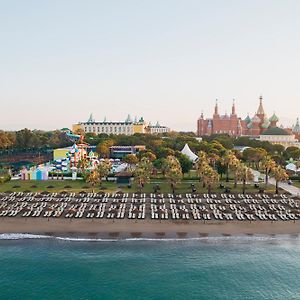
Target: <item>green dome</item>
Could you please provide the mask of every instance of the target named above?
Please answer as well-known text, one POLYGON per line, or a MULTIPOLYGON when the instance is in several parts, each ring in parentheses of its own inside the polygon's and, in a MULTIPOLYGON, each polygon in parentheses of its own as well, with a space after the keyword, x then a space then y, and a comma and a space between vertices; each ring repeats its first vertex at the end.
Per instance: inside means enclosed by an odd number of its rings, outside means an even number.
POLYGON ((245 121, 248 125, 251 121, 251 117, 250 119, 249 113, 245 119, 245 121))
POLYGON ((279 119, 275 114, 275 113, 270 117, 269 121, 272 122, 278 122, 279 120, 279 119))
POLYGON ((267 129, 270 125, 270 123, 267 117, 264 119, 264 120, 263 124, 260 126, 264 129, 267 129))
POLYGON ((252 123, 260 123, 261 121, 261 120, 256 114, 252 119, 252 123))
POLYGON ((274 128, 270 128, 266 130, 261 134, 263 135, 290 135, 287 131, 281 128, 277 127, 272 127, 274 128))

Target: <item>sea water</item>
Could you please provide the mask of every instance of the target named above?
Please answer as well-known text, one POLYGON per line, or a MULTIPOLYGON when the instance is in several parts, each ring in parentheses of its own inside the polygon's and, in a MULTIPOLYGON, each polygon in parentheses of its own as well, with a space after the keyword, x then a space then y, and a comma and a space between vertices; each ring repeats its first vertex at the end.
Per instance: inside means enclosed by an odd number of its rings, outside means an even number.
POLYGON ((0 235, 0 299, 165 299, 300 299, 300 238, 291 236, 231 237, 206 237, 197 239, 173 240, 131 240, 114 241, 100 240, 96 241, 69 239, 59 239, 42 236, 18 235, 0 235))

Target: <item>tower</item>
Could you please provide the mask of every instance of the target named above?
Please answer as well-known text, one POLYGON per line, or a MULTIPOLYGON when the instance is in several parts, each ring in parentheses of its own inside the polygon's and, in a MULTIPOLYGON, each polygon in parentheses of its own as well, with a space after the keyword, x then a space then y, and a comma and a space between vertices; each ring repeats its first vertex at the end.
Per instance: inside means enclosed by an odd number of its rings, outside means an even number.
POLYGON ((236 115, 235 101, 235 99, 233 99, 232 110, 231 115, 234 116, 236 115))
POLYGON ((262 122, 265 118, 265 114, 263 106, 263 98, 261 95, 259 99, 260 101, 259 106, 257 111, 257 115, 260 119, 262 122))
POLYGON ((216 118, 214 117, 219 117, 218 105, 218 101, 216 98, 214 113, 213 117, 216 118))

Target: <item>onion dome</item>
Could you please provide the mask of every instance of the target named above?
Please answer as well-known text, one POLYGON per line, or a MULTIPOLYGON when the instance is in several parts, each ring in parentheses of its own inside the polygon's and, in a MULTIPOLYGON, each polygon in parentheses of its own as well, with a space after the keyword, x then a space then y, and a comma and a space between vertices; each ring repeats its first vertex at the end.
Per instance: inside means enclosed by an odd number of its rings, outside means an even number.
POLYGON ((266 116, 264 119, 263 125, 262 123, 261 127, 264 129, 266 129, 270 126, 270 122, 266 116))
POLYGON ((244 121, 248 124, 251 122, 251 118, 250 118, 249 114, 248 114, 244 121))
POLYGON ((275 114, 275 113, 270 117, 269 121, 272 122, 278 122, 279 120, 279 119, 275 114))
POLYGON ((256 115, 252 118, 251 122, 254 123, 260 123, 261 121, 261 119, 256 115))
POLYGON ((247 128, 249 129, 253 128, 253 125, 251 121, 249 122, 251 123, 247 124, 247 128))

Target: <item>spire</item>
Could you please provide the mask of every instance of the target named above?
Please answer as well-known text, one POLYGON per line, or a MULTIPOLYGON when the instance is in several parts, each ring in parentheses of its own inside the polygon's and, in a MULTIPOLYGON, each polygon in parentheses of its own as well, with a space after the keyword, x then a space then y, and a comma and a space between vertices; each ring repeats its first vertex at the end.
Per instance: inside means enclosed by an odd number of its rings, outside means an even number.
POLYGON ((215 113, 213 114, 218 115, 219 114, 218 111, 218 99, 216 99, 215 106, 215 113))
POLYGON ((233 99, 232 110, 232 115, 235 115, 236 114, 235 105, 235 99, 233 99))
POLYGON ((88 123, 93 123, 94 122, 93 115, 92 113, 91 113, 88 120, 88 123))
POLYGON ((125 123, 131 123, 132 122, 130 114, 128 114, 127 119, 126 117, 125 123))
POLYGON ((264 116, 262 115, 266 115, 265 114, 262 101, 263 101, 263 99, 262 94, 259 99, 260 101, 259 107, 257 113, 257 115, 264 116))
POLYGON ((293 132, 298 134, 299 132, 300 134, 300 128, 299 119, 298 117, 295 125, 293 128, 293 132))
POLYGON ((104 118, 104 123, 108 122, 107 121, 106 115, 104 118))

